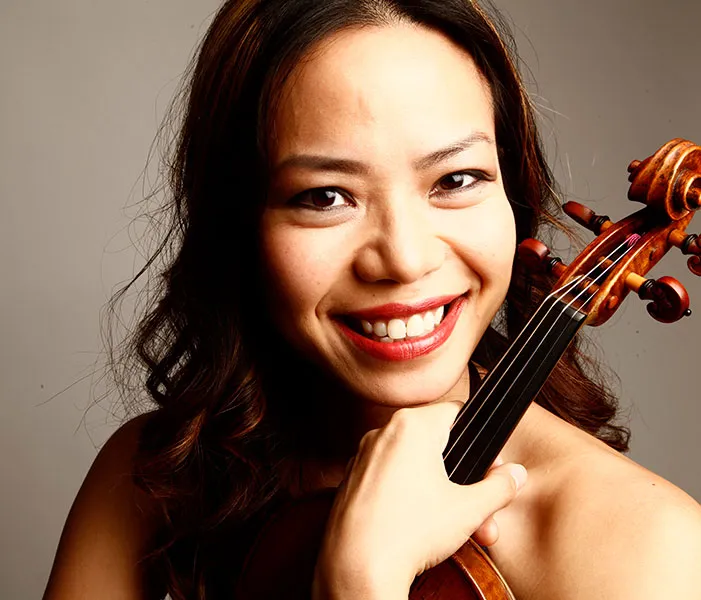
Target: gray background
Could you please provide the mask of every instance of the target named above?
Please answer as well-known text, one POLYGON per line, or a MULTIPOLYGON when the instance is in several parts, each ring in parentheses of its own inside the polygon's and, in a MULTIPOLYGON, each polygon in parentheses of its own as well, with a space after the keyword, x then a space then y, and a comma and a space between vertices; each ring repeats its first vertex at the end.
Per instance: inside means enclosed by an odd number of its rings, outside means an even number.
MULTIPOLYGON (((111 291, 142 263, 130 239, 131 206, 142 197, 140 176, 161 117, 189 57, 218 3, 214 0, 120 0, 0 0, 0 353, 0 540, 0 597, 10 599, 40 598, 69 506, 99 446, 118 423, 108 401, 85 411, 106 389, 91 373, 100 363, 100 311, 111 291)), ((539 84, 531 86, 543 117, 543 129, 556 173, 568 198, 582 201, 618 219, 633 209, 625 200, 627 163, 634 158, 643 158, 677 135, 701 142, 698 24, 701 20, 699 0, 588 0, 502 0, 497 3, 513 17, 522 54, 539 84)), ((681 256, 671 255, 655 273, 675 275, 686 283, 698 314, 680 325, 662 326, 648 318, 641 303, 633 299, 599 335, 607 360, 621 378, 620 392, 633 430, 632 457, 701 499, 698 428, 701 412, 697 389, 701 324, 701 281, 688 274, 681 256)))

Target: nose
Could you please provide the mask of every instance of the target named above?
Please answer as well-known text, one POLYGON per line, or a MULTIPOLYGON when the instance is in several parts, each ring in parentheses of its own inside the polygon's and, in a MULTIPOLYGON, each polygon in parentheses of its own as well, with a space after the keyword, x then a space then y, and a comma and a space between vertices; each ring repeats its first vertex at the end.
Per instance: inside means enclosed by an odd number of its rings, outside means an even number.
POLYGON ((428 211, 430 210, 425 201, 415 202, 400 199, 383 208, 367 218, 367 231, 363 243, 355 257, 354 270, 359 278, 369 283, 386 282, 408 284, 415 282, 438 270, 445 260, 445 246, 434 226, 428 211))

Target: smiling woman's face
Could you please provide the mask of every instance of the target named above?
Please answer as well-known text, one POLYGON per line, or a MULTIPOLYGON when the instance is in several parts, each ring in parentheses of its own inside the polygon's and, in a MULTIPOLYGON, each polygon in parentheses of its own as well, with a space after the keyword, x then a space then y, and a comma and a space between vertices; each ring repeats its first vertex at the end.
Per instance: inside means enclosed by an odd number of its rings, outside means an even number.
POLYGON ((275 135, 270 145, 272 169, 268 202, 260 225, 269 310, 277 327, 293 347, 369 402, 395 407, 417 405, 464 392, 467 360, 504 299, 509 283, 515 243, 514 219, 503 187, 497 154, 493 111, 488 86, 468 54, 444 37, 426 28, 401 25, 340 32, 325 42, 293 71, 275 116, 275 135))

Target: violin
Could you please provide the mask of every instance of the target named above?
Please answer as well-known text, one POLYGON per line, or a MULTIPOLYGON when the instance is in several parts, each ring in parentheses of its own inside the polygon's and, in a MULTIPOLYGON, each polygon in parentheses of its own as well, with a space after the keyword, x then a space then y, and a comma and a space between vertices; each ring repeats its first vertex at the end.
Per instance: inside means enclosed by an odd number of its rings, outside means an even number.
MULTIPOLYGON (((672 247, 689 256, 687 266, 694 275, 701 276, 701 237, 686 232, 695 212, 701 208, 701 147, 682 139, 673 139, 644 161, 633 161, 629 167, 629 199, 643 204, 643 208, 616 223, 576 202, 567 202, 562 208, 567 215, 597 236, 569 266, 550 254, 550 250, 538 240, 527 239, 518 246, 518 257, 527 268, 539 274, 557 278, 551 292, 541 303, 522 331, 456 418, 442 457, 450 480, 460 484, 472 484, 482 479, 575 335, 584 325, 598 326, 610 319, 631 291, 647 303, 647 311, 655 320, 669 324, 690 316, 689 295, 681 283, 670 276, 653 279, 644 277, 672 247)), ((326 490, 287 506, 264 526, 247 558, 235 592, 236 600, 309 599, 317 555, 333 501, 334 490, 326 490)), ((511 590, 485 551, 471 539, 450 558, 414 579, 409 599, 492 600, 515 600, 511 590)))

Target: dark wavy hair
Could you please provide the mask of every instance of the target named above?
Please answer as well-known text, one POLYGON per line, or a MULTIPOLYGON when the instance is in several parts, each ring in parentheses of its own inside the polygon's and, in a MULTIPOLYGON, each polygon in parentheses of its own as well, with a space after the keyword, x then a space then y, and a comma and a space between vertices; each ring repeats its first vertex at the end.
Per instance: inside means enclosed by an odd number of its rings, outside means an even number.
MULTIPOLYGON (((157 212, 168 217, 162 240, 140 273, 110 301, 114 304, 141 278, 150 273, 150 301, 138 326, 123 346, 124 356, 114 364, 139 366, 148 394, 156 406, 143 427, 134 465, 135 483, 148 495, 162 517, 143 564, 150 582, 174 599, 210 599, 225 595, 256 517, 284 492, 287 468, 297 452, 314 451, 300 442, 305 393, 312 367, 288 349, 259 310, 262 304, 257 226, 266 192, 267 150, 272 112, 281 88, 300 59, 324 38, 343 29, 413 23, 441 32, 470 54, 490 87, 495 111, 496 137, 505 188, 515 216, 518 240, 555 230, 568 231, 557 219, 559 203, 535 125, 534 111, 520 76, 512 36, 494 7, 467 0, 229 0, 221 6, 188 69, 184 87, 169 118, 178 133, 167 161, 167 204, 157 212)), ((628 431, 614 424, 617 402, 605 385, 594 361, 581 351, 581 339, 570 346, 536 400, 548 410, 620 450, 627 450, 628 431)), ((523 325, 552 282, 527 275, 517 262, 498 326, 489 328, 475 351, 474 360, 489 370, 523 325)))

